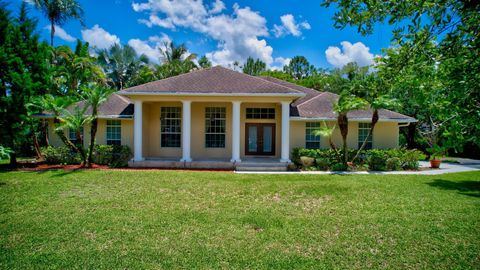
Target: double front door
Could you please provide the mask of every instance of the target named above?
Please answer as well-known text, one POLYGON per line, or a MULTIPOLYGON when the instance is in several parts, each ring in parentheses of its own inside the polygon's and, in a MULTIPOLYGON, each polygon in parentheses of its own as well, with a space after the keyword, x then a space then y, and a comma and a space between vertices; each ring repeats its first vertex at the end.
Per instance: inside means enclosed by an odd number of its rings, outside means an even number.
POLYGON ((245 148, 245 155, 275 155, 275 124, 269 123, 246 123, 245 126, 246 137, 245 148))

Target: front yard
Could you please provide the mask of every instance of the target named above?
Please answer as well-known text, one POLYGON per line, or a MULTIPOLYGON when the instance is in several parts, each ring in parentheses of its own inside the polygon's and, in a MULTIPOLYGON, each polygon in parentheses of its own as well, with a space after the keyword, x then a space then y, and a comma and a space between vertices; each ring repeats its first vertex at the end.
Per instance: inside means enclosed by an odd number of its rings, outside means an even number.
POLYGON ((0 269, 60 268, 123 269, 156 268, 312 268, 445 268, 477 268, 480 264, 480 173, 476 172, 435 176, 393 175, 247 175, 215 172, 140 171, 51 171, 47 172, 0 172, 0 269))

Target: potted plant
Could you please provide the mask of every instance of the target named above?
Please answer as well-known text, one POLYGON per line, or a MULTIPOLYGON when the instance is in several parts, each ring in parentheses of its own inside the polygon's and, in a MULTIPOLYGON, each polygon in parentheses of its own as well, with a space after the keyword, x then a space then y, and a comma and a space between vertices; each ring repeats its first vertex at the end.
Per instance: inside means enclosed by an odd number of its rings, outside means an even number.
POLYGON ((431 168, 440 168, 441 160, 442 157, 444 157, 447 150, 446 148, 436 144, 426 150, 430 153, 430 162, 431 168))

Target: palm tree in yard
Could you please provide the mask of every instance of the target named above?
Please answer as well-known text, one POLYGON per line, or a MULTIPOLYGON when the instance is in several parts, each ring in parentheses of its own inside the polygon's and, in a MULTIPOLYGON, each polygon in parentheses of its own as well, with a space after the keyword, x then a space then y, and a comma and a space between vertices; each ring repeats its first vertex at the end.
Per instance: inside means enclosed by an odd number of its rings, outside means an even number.
POLYGON ((348 118, 347 114, 352 111, 365 109, 368 104, 365 100, 358 97, 352 95, 342 94, 334 105, 334 112, 337 113, 337 123, 339 127, 341 134, 343 143, 342 148, 344 156, 344 164, 346 165, 348 161, 347 139, 348 131, 348 118))
POLYGON ((85 166, 87 158, 85 151, 83 147, 83 133, 82 131, 84 127, 91 122, 91 117, 86 116, 85 112, 87 107, 85 105, 82 109, 78 107, 74 108, 73 113, 66 109, 59 117, 60 125, 55 129, 63 133, 67 129, 74 130, 76 138, 76 145, 69 140, 67 141, 71 144, 75 146, 75 151, 80 154, 82 161, 82 166, 85 166))
POLYGON ((97 60, 113 84, 118 89, 122 89, 126 86, 128 86, 130 81, 135 78, 140 69, 145 65, 148 64, 148 58, 144 55, 138 56, 134 49, 128 45, 113 44, 110 48, 101 50, 99 51, 97 60))
POLYGON ((95 62, 95 58, 91 57, 88 52, 88 43, 83 44, 81 41, 77 41, 77 45, 74 52, 70 47, 65 45, 54 48, 53 58, 56 64, 54 69, 55 81, 61 92, 73 95, 79 94, 78 93, 80 86, 89 84, 93 82, 105 83, 105 76, 102 70, 95 62))
POLYGON ((86 166, 91 168, 92 163, 94 146, 95 144, 95 138, 97 130, 98 122, 98 109, 100 105, 106 101, 113 91, 107 88, 100 86, 93 86, 95 87, 88 88, 83 90, 83 96, 86 102, 86 105, 91 108, 91 114, 90 143, 88 152, 88 156, 86 160, 86 166))
POLYGON ((37 9, 41 10, 45 15, 50 22, 51 26, 51 46, 54 47, 54 42, 55 26, 61 26, 65 24, 69 19, 75 19, 79 20, 83 25, 83 10, 79 3, 75 0, 31 0, 37 9))
POLYGON ((196 59, 197 55, 189 52, 185 45, 182 44, 178 46, 173 43, 174 42, 164 43, 164 48, 159 48, 162 55, 161 60, 162 64, 157 67, 157 77, 161 78, 165 78, 170 77, 189 72, 193 69, 197 68, 196 64, 192 61, 196 59))
POLYGON ((367 143, 370 136, 372 136, 375 127, 378 122, 379 118, 379 110, 381 109, 394 107, 398 105, 398 104, 397 100, 391 98, 388 96, 384 95, 376 98, 372 101, 370 103, 370 108, 373 109, 370 129, 360 148, 358 150, 355 156, 352 160, 351 162, 354 162, 356 158, 357 158, 359 154, 365 147, 367 143))
POLYGON ((54 131, 55 133, 70 150, 78 153, 79 151, 78 147, 71 141, 68 138, 65 134, 62 123, 61 119, 61 115, 65 112, 67 107, 71 105, 74 101, 68 97, 55 97, 52 95, 48 94, 36 100, 34 105, 39 107, 42 111, 47 112, 53 114, 53 121, 55 126, 54 131))

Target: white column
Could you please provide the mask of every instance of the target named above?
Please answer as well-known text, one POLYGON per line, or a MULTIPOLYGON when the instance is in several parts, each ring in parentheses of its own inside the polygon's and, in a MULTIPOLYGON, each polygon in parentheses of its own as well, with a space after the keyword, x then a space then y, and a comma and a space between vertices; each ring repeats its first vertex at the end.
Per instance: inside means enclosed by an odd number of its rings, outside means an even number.
POLYGON ((142 113, 142 101, 136 100, 134 102, 134 161, 141 161, 143 160, 142 149, 143 132, 142 113))
POLYGON ((183 106, 182 115, 182 157, 181 161, 189 162, 192 161, 190 153, 191 141, 191 101, 182 101, 183 106))
POLYGON ((281 157, 280 161, 283 162, 290 162, 289 155, 290 148, 289 150, 289 143, 290 121, 290 102, 286 101, 282 101, 284 102, 281 102, 282 106, 281 133, 281 157))
POLYGON ((232 113, 232 157, 231 162, 241 162, 240 155, 240 121, 241 101, 233 101, 232 104, 233 104, 232 113))

